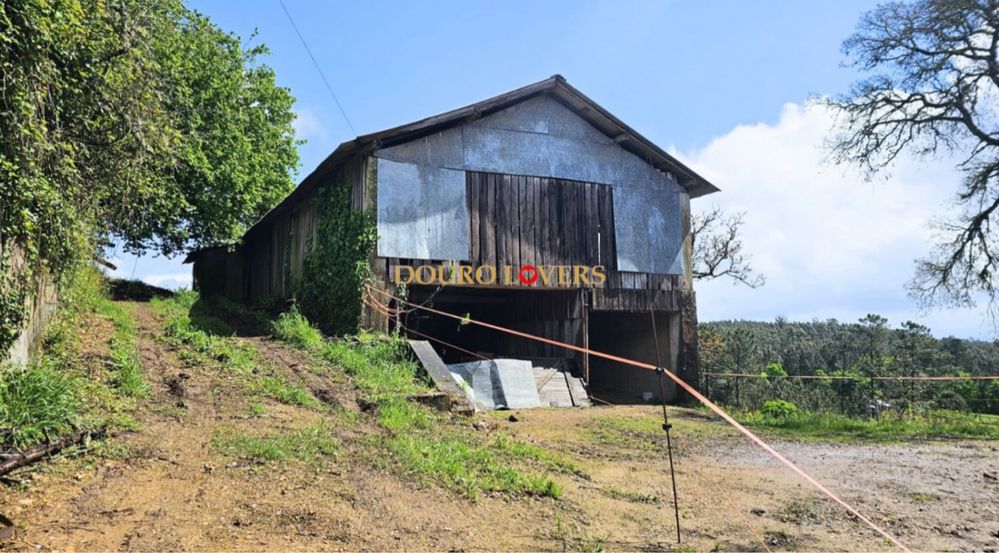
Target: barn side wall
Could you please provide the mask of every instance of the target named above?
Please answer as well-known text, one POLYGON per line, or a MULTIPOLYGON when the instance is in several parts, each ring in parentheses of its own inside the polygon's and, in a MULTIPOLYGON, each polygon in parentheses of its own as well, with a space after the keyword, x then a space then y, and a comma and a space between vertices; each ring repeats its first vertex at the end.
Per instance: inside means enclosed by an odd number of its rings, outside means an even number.
POLYGON ((358 154, 337 165, 329 175, 325 175, 312 194, 291 205, 284 206, 270 217, 268 224, 255 228, 245 236, 243 242, 231 251, 219 248, 197 252, 194 256, 194 272, 195 287, 205 295, 219 294, 235 301, 257 304, 264 304, 289 298, 294 292, 294 286, 302 274, 304 259, 315 237, 318 218, 317 207, 318 192, 326 186, 347 186, 351 188, 352 205, 356 210, 365 207, 365 192, 366 156, 358 154))

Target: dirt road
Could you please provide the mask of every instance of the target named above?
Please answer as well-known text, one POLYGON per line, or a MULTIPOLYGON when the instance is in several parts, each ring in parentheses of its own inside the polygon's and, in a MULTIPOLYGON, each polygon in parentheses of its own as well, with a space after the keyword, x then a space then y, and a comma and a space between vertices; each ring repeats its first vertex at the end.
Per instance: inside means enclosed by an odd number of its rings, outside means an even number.
MULTIPOLYGON (((192 360, 183 350, 159 339, 163 326, 146 304, 130 304, 139 328, 138 348, 153 394, 138 414, 140 429, 117 437, 99 456, 54 459, 16 477, 22 483, 0 487, 0 509, 20 525, 15 540, 0 546, 8 550, 816 550, 887 550, 893 548, 727 428, 696 411, 674 409, 683 545, 675 544, 672 502, 658 410, 649 406, 525 411, 508 421, 509 412, 482 415, 457 424, 477 425, 477 432, 502 433, 565 455, 583 468, 583 475, 554 475, 565 490, 560 500, 488 494, 473 502, 432 484, 397 474, 369 437, 378 431, 358 409, 350 379, 322 377, 306 369, 312 359, 262 336, 246 340, 335 411, 324 411, 268 402, 262 415, 236 376, 192 360), (234 433, 285 434, 321 421, 341 446, 322 463, 249 464, 220 452, 216 441, 234 433)), ((915 550, 999 550, 999 444, 984 442, 911 443, 892 445, 838 445, 777 442, 781 450, 915 550)))

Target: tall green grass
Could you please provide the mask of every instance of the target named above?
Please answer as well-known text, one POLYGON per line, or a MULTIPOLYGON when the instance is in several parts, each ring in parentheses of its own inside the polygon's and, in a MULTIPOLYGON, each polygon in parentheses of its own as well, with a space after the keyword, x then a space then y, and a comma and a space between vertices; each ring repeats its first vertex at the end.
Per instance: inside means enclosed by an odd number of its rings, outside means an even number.
POLYGON ((791 415, 780 417, 770 416, 760 412, 745 412, 737 415, 740 421, 751 426, 762 428, 781 436, 798 439, 892 441, 898 440, 944 438, 999 439, 999 416, 973 415, 957 412, 938 411, 924 415, 911 414, 889 415, 868 419, 847 417, 842 415, 799 411, 791 415))
POLYGON ((70 431, 80 423, 82 404, 75 392, 78 386, 75 378, 68 377, 49 363, 42 362, 25 368, 13 368, 0 372, 0 449, 7 447, 21 449, 58 436, 70 431))
POLYGON ((106 279, 94 268, 86 267, 71 275, 62 294, 60 307, 44 338, 43 349, 38 360, 25 368, 0 367, 0 448, 22 449, 81 427, 104 426, 134 428, 136 423, 131 414, 140 400, 148 395, 149 387, 142 370, 136 346, 134 322, 127 307, 109 300, 106 279), (84 331, 94 317, 106 319, 113 327, 107 359, 82 359, 79 350, 84 339, 84 331))
POLYGON ((324 344, 323 335, 294 307, 292 310, 282 314, 271 324, 271 330, 273 335, 283 341, 303 349, 314 352, 320 352, 324 344))

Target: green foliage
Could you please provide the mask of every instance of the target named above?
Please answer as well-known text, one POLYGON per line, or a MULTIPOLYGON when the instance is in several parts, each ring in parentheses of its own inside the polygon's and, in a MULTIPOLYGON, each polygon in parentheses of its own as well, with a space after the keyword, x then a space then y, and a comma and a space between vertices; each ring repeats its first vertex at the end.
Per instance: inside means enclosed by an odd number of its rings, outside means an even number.
POLYGON ((787 372, 780 363, 769 363, 764 369, 761 373, 763 377, 768 378, 777 378, 784 377, 788 376, 787 372))
POLYGON ((913 439, 940 438, 999 439, 999 417, 992 415, 969 415, 957 412, 934 411, 926 415, 900 417, 888 414, 875 418, 856 418, 833 414, 798 411, 793 416, 775 417, 759 412, 751 412, 737 415, 741 422, 753 426, 760 427, 791 439, 844 440, 858 440, 891 441, 913 439))
POLYGON ((798 411, 797 407, 794 403, 779 399, 777 400, 769 400, 765 402, 761 411, 764 416, 773 419, 783 419, 794 416, 798 411))
POLYGON ((281 340, 292 344, 303 349, 314 352, 320 351, 324 343, 322 335, 295 306, 291 311, 281 314, 272 324, 271 332, 276 337, 281 340))
POLYGON ((0 373, 0 448, 9 447, 20 449, 58 436, 73 429, 79 422, 82 405, 75 393, 76 383, 49 364, 41 363, 22 369, 10 369, 0 373))
POLYGON ((149 385, 143 373, 134 344, 134 336, 130 337, 115 336, 112 340, 111 347, 111 363, 114 367, 114 373, 110 384, 118 389, 122 395, 138 398, 146 398, 149 393, 149 385))
POLYGON ((353 378, 354 382, 371 397, 377 399, 417 393, 428 390, 426 382, 418 378, 418 368, 415 362, 405 356, 406 343, 403 338, 373 333, 363 333, 354 338, 347 338, 329 342, 322 353, 325 358, 340 367, 353 378))
POLYGON ((316 409, 320 409, 321 405, 308 391, 289 382, 282 376, 262 376, 255 384, 255 388, 265 395, 282 403, 289 405, 294 405, 316 409))
POLYGON ((219 432, 213 437, 212 445, 223 454, 234 456, 260 464, 293 460, 308 462, 314 462, 334 454, 342 447, 338 440, 332 436, 331 430, 322 423, 311 425, 289 433, 279 433, 263 436, 254 436, 231 432, 219 432))
POLYGON ((875 416, 884 411, 919 414, 938 409, 954 409, 972 412, 999 414, 999 386, 987 381, 912 381, 880 380, 874 377, 951 376, 976 376, 999 375, 999 343, 951 338, 935 339, 927 327, 908 321, 892 329, 885 318, 875 314, 870 314, 854 323, 842 323, 835 321, 792 322, 779 318, 773 322, 724 321, 701 324, 699 330, 702 370, 715 373, 734 372, 764 375, 758 379, 707 376, 702 384, 712 399, 740 409, 760 409, 766 400, 778 398, 793 401, 801 408, 812 411, 835 411, 848 416, 875 416), (806 380, 794 379, 799 376, 850 377, 806 380))
POLYGON ((4 258, 0 260, 0 351, 5 352, 23 324, 26 302, 34 292, 36 279, 48 274, 62 282, 112 238, 134 251, 154 249, 170 256, 192 246, 236 241, 248 225, 292 189, 290 171, 297 165, 291 94, 276 85, 273 71, 255 61, 267 51, 262 45, 244 50, 239 39, 218 29, 206 17, 186 8, 180 0, 11 0, 0 4, 0 74, 4 75, 0 103, 0 233, 4 258))
POLYGON ((317 207, 318 217, 315 240, 304 259, 302 275, 296 293, 302 313, 328 336, 356 334, 361 311, 362 287, 369 274, 368 258, 376 241, 374 215, 370 210, 362 212, 351 208, 350 188, 345 186, 328 186, 321 192, 317 207))
POLYGON ((129 413, 136 407, 136 400, 147 395, 149 388, 142 371, 135 345, 134 323, 126 308, 109 300, 104 279, 95 268, 87 268, 75 273, 63 296, 63 303, 45 337, 43 350, 38 361, 25 368, 0 367, 0 449, 12 447, 18 449, 30 446, 80 427, 110 426, 119 428, 135 426, 129 413), (77 351, 80 331, 94 316, 111 321, 114 330, 110 342, 109 358, 93 360, 87 365, 77 351))
POLYGON ((406 471, 415 476, 431 476, 446 487, 473 499, 477 498, 482 491, 501 491, 558 498, 561 494, 561 487, 549 478, 525 474, 501 462, 490 448, 481 445, 466 437, 458 435, 422 435, 403 434, 386 441, 386 446, 389 452, 406 471))

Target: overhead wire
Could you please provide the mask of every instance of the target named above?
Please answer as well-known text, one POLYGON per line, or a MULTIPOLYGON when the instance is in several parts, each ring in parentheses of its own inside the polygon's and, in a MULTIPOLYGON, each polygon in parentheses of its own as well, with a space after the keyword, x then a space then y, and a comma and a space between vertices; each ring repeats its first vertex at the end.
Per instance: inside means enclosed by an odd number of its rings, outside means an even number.
POLYGON ((331 96, 352 133, 356 136, 358 134, 351 122, 346 112, 322 70, 303 35, 300 31, 294 19, 282 0, 277 0, 286 15, 297 36, 300 40, 320 77, 331 96))

